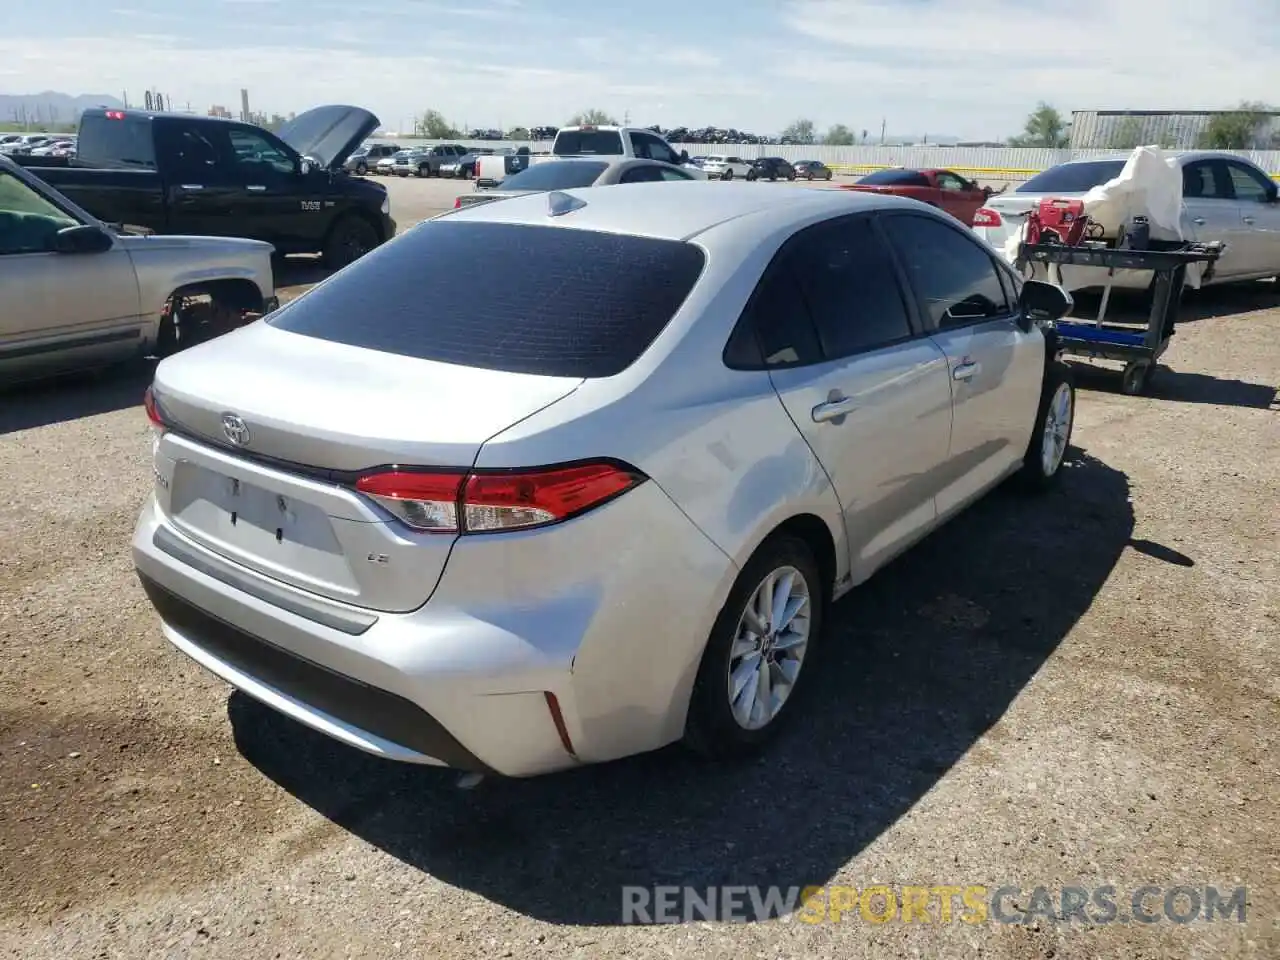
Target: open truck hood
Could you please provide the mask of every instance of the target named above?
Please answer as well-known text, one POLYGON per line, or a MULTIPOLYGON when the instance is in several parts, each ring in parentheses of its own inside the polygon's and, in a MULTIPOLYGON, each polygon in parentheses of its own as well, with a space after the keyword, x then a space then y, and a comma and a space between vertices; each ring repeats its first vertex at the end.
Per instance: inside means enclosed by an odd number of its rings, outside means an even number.
POLYGON ((280 128, 277 135, 302 156, 310 159, 331 170, 339 169, 355 150, 380 124, 379 118, 366 109, 347 105, 327 105, 306 111, 280 128))

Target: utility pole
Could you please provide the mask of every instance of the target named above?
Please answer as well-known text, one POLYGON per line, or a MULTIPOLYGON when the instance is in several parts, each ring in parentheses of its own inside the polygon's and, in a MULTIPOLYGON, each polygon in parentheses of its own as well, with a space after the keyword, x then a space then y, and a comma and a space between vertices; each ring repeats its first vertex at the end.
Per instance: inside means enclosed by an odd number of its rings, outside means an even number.
POLYGON ((881 131, 880 144, 882 147, 885 143, 886 135, 887 120, 884 118, 882 118, 882 124, 881 131))

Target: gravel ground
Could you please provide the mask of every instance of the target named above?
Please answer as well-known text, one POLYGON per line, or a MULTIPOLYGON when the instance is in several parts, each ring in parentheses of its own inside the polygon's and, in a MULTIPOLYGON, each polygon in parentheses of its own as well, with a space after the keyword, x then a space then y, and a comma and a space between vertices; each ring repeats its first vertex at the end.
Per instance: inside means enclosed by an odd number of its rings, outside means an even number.
MULTIPOLYGON (((1171 368, 1150 398, 1121 397, 1112 374, 1085 377, 1070 470, 1045 501, 998 491, 837 606, 812 712, 761 759, 739 765, 704 767, 677 750, 529 782, 487 782, 466 793, 444 772, 395 766, 334 745, 230 692, 165 644, 132 573, 126 542, 149 481, 147 424, 138 403, 146 374, 77 379, 0 396, 0 927, 0 954, 26 958, 135 957, 711 957, 1272 958, 1280 956, 1280 840, 1276 758, 1280 751, 1280 431, 1275 387, 1280 376, 1280 291, 1262 285, 1198 298, 1167 357, 1171 368), (1140 885, 1248 886, 1247 923, 1060 925, 870 923, 856 916, 812 926, 791 916, 743 924, 620 925, 621 885, 1003 885, 1030 888, 1114 884, 1122 908, 1140 885)), ((397 215, 436 203, 448 184, 395 183, 397 215)))

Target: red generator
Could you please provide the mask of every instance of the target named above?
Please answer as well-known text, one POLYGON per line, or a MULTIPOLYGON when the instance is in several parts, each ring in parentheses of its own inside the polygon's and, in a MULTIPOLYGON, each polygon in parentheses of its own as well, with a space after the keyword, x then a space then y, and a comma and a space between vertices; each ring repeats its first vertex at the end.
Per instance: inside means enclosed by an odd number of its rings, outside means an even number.
POLYGON ((1084 214, 1084 202, 1079 199, 1045 198, 1040 201, 1038 209, 1028 214, 1026 243, 1033 244, 1056 241, 1070 246, 1077 246, 1084 238, 1089 219, 1084 214))

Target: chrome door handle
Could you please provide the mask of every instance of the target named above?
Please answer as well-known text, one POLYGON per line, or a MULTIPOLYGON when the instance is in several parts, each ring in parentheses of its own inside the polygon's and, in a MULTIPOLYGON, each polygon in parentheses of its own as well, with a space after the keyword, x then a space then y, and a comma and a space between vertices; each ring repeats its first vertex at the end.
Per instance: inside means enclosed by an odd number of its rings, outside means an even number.
POLYGON ((1197 225, 1203 226, 1206 222, 1205 218, 1201 217, 1193 218, 1192 222, 1197 225))
POLYGON ((1255 223, 1255 218, 1247 216, 1242 219, 1245 224, 1252 225, 1255 223))
POLYGON ((814 407, 811 413, 813 421, 817 423, 828 422, 842 417, 854 411, 858 405, 854 399, 837 395, 827 401, 814 407))
POLYGON ((263 192, 267 189, 265 185, 248 185, 247 188, 248 191, 257 192, 263 192))
POLYGON ((968 361, 957 365, 953 370, 953 379, 959 381, 968 381, 980 371, 980 365, 976 362, 968 361))

